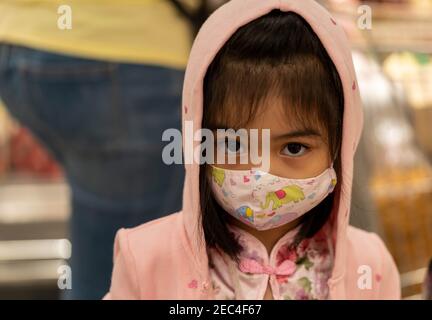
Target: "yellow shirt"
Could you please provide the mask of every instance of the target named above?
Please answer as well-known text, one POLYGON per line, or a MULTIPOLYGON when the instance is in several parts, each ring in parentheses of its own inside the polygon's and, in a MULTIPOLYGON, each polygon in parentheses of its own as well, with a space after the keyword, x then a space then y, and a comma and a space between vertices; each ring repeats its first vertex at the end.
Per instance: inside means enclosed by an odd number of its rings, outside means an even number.
MULTIPOLYGON (((184 68, 188 57, 192 39, 188 21, 177 13, 176 9, 166 0, 0 0, 0 42, 5 42, 53 52, 91 58, 114 61, 162 65, 177 68, 184 68), (61 5, 69 5, 66 9, 61 5)), ((188 0, 187 4, 193 5, 193 0, 188 0)))

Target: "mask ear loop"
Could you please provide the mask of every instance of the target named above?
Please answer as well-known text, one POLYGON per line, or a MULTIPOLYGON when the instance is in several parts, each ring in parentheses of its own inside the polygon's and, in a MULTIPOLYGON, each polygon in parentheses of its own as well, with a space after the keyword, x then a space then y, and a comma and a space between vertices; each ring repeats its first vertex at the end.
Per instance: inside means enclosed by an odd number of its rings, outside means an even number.
POLYGON ((332 161, 329 170, 330 168, 331 173, 330 173, 332 177, 334 174, 334 180, 335 178, 337 182, 338 180, 337 174, 334 168, 334 161, 332 161))

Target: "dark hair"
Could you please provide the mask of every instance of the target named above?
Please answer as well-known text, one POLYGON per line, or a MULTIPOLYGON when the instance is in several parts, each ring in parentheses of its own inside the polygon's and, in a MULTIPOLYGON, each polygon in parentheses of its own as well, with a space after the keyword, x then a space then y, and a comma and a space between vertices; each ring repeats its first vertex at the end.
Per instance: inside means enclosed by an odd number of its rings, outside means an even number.
MULTIPOLYGON (((220 50, 208 68, 204 81, 204 108, 202 128, 215 129, 219 123, 229 122, 232 128, 240 127, 252 120, 267 98, 274 96, 281 98, 288 116, 296 120, 292 124, 302 127, 317 126, 327 133, 326 138, 337 175, 340 177, 340 151, 342 136, 342 125, 344 101, 341 81, 335 66, 319 39, 307 22, 296 13, 275 10, 239 28, 220 50)), ((209 168, 205 164, 200 167, 200 188, 201 220, 207 246, 219 249, 237 260, 241 246, 226 227, 227 215, 213 197, 209 182, 209 168)), ((329 218, 333 206, 335 191, 301 218, 301 226, 294 242, 297 246, 303 239, 313 237, 323 226, 329 218)))

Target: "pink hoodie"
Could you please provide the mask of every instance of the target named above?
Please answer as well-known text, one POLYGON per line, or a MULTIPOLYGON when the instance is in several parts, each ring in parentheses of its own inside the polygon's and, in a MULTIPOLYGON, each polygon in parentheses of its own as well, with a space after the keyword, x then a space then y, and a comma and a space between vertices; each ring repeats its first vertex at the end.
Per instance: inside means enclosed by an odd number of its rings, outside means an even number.
MULTIPOLYGON (((195 131, 200 129, 203 109, 203 79, 209 65, 218 51, 238 28, 274 9, 294 12, 305 18, 319 37, 336 66, 343 84, 344 100, 343 138, 341 154, 342 164, 342 174, 336 187, 336 202, 331 215, 335 253, 335 259, 331 277, 328 281, 330 299, 400 299, 400 279, 395 263, 381 239, 375 234, 363 231, 348 225, 350 208, 353 171, 353 157, 362 132, 363 120, 361 102, 352 61, 350 48, 345 34, 342 28, 325 9, 312 0, 232 0, 217 10, 206 22, 201 29, 193 45, 186 72, 183 91, 183 131, 185 120, 193 121, 195 131)), ((186 170, 182 211, 144 224, 132 229, 122 229, 117 232, 114 248, 114 267, 110 291, 106 294, 105 299, 213 299, 206 248, 201 226, 198 218, 200 214, 199 195, 199 164, 185 164, 186 170)), ((194 142, 194 148, 201 142, 194 142)))

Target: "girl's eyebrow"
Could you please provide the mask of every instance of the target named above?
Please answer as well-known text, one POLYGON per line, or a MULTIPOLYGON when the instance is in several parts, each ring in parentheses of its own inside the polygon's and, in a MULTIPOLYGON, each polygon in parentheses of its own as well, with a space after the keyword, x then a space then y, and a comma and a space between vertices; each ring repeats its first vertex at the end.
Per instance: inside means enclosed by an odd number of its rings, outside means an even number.
MULTIPOLYGON (((297 130, 293 131, 279 135, 274 136, 271 138, 276 139, 286 139, 290 138, 307 137, 313 137, 317 138, 322 137, 321 133, 318 131, 314 129, 310 128, 305 128, 307 129, 297 130)), ((239 130, 235 128, 230 128, 223 126, 218 126, 215 128, 208 128, 211 130, 216 131, 217 129, 221 129, 226 130, 230 129, 239 130)))
POLYGON ((274 139, 294 138, 299 137, 321 137, 321 135, 317 130, 308 128, 308 129, 292 131, 287 133, 275 136, 274 139))

